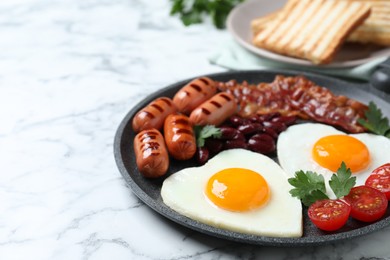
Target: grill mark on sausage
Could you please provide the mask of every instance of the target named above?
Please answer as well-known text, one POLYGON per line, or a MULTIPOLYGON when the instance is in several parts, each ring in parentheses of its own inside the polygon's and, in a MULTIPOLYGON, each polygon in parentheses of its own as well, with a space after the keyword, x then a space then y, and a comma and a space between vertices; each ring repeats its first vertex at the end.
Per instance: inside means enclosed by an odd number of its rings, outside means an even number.
POLYGON ((151 106, 157 109, 158 110, 160 110, 158 111, 162 113, 164 111, 162 107, 154 103, 155 104, 151 104, 151 106))
POLYGON ((158 132, 157 132, 154 130, 149 130, 143 133, 143 134, 138 136, 139 141, 142 143, 141 149, 144 145, 145 145, 149 143, 156 143, 154 142, 150 142, 150 140, 154 140, 157 139, 158 132))
POLYGON ((148 141, 151 140, 155 140, 156 138, 156 136, 154 135, 146 135, 148 136, 143 135, 141 138, 141 135, 139 140, 141 140, 139 141, 143 143, 148 141))
POLYGON ((209 81, 207 79, 203 78, 199 78, 199 80, 203 82, 205 85, 209 85, 209 81))
POLYGON ((192 131, 188 129, 179 129, 174 133, 179 134, 185 134, 192 135, 192 131))
POLYGON ((158 142, 146 142, 148 143, 143 143, 140 148, 141 148, 142 153, 143 152, 149 149, 153 150, 157 150, 161 147, 160 146, 158 142))
POLYGON ((191 87, 197 91, 197 92, 201 92, 201 87, 196 84, 192 83, 191 85, 190 83, 190 87, 191 87))
POLYGON ((211 113, 211 111, 210 111, 205 108, 201 108, 201 112, 207 115, 210 115, 211 113))
POLYGON ((157 136, 158 134, 158 132, 155 132, 157 131, 152 129, 150 130, 145 131, 143 135, 141 136, 157 136))
POLYGON ((149 129, 151 130, 146 130, 144 133, 144 135, 157 135, 158 133, 153 129, 149 129))
POLYGON ((147 111, 143 111, 141 112, 142 114, 140 115, 145 114, 145 116, 151 118, 149 119, 154 119, 155 118, 154 114, 151 113, 147 111))
POLYGON ((223 106, 217 102, 213 100, 212 100, 209 102, 215 106, 215 107, 220 108, 223 106))
POLYGON ((231 97, 230 97, 224 93, 222 93, 219 95, 227 101, 230 102, 232 100, 231 97))
POLYGON ((172 101, 169 99, 164 97, 159 99, 164 102, 169 106, 172 106, 172 101))
POLYGON ((175 120, 171 123, 176 124, 189 125, 189 121, 187 119, 183 118, 180 118, 175 120))

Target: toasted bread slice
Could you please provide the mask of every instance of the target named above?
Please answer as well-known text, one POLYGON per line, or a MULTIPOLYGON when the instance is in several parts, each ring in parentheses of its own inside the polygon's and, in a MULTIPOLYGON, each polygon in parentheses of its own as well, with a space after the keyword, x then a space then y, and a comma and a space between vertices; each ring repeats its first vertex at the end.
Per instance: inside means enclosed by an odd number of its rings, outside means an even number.
MULTIPOLYGON (((348 0, 351 1, 360 1, 365 2, 371 6, 371 12, 369 17, 359 26, 350 34, 346 41, 350 42, 371 43, 377 44, 379 45, 390 46, 390 1, 386 0, 348 0)), ((254 36, 264 29, 277 19, 279 12, 275 12, 269 14, 265 16, 254 19, 251 23, 251 29, 254 36)))
POLYGON ((360 2, 364 2, 371 5, 371 12, 370 16, 366 19, 364 23, 351 33, 347 40, 353 42, 370 43, 374 43, 379 45, 390 46, 390 1, 386 0, 359 0, 360 2))
POLYGON ((253 34, 253 35, 257 35, 258 33, 264 29, 277 18, 278 14, 278 12, 275 12, 268 14, 265 16, 260 17, 253 20, 252 19, 251 26, 251 30, 253 34))
POLYGON ((364 22, 370 13, 370 5, 364 2, 324 0, 289 0, 285 6, 272 21, 267 24, 264 29, 260 30, 254 38, 253 43, 257 46, 281 54, 309 60, 317 64, 325 64, 331 62, 334 55, 337 50, 351 31, 364 22))

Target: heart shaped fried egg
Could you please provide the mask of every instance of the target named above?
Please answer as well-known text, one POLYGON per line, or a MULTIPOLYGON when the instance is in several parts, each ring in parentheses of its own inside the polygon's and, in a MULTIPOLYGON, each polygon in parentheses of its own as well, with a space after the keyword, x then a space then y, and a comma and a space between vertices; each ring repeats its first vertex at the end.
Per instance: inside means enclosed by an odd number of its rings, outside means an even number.
POLYGON ((212 226, 238 232, 250 234, 274 237, 302 237, 302 207, 300 201, 289 194, 291 187, 287 180, 287 176, 280 166, 267 156, 241 149, 232 149, 220 153, 208 161, 204 166, 187 168, 173 174, 164 180, 161 191, 161 195, 165 204, 177 212, 190 218, 212 226))

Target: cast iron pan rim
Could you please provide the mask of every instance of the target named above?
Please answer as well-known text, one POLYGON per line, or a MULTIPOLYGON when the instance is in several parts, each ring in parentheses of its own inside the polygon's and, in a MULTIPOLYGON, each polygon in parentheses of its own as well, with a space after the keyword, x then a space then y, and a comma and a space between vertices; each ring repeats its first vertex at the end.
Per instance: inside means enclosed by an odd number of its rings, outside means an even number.
MULTIPOLYGON (((177 213, 164 204, 156 201, 141 189, 133 180, 128 173, 123 161, 121 150, 121 141, 125 129, 128 125, 132 116, 141 108, 139 105, 134 106, 127 114, 120 124, 115 135, 114 144, 114 155, 118 169, 135 195, 142 201, 156 212, 173 221, 183 226, 202 233, 229 240, 249 244, 287 247, 300 246, 311 246, 322 245, 346 239, 353 238, 368 234, 385 227, 389 224, 387 218, 370 225, 362 227, 358 229, 334 234, 322 235, 320 240, 316 237, 285 238, 271 237, 267 237, 245 234, 221 229, 210 226, 191 219, 177 213), (375 224, 375 228, 371 227, 375 224)), ((289 70, 247 70, 243 71, 231 71, 202 75, 180 81, 163 88, 158 91, 153 92, 153 96, 159 96, 168 89, 180 86, 185 84, 193 79, 203 76, 214 78, 231 74, 240 75, 259 73, 259 74, 286 75, 301 75, 329 81, 344 85, 352 85, 352 83, 342 80, 313 73, 289 70)), ((143 103, 153 101, 153 97, 142 99, 143 103)), ((366 85, 360 84, 361 87, 366 85)), ((356 88, 356 84, 352 87, 356 88)))

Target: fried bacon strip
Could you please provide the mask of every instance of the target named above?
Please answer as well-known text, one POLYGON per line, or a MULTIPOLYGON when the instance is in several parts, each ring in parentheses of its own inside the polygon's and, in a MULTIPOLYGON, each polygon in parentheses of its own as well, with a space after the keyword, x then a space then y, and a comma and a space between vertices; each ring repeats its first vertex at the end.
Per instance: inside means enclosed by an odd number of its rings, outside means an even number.
POLYGON ((332 125, 343 129, 349 132, 354 133, 364 132, 365 130, 362 126, 357 123, 357 119, 364 117, 364 113, 367 108, 366 105, 342 95, 336 95, 326 88, 317 85, 303 76, 289 77, 278 75, 273 82, 269 83, 249 84, 245 81, 239 84, 236 80, 231 80, 227 82, 218 82, 218 86, 219 90, 229 92, 235 96, 240 106, 239 115, 245 117, 256 114, 263 114, 277 112, 289 116, 294 115, 298 117, 332 125))

